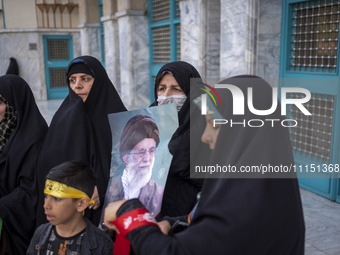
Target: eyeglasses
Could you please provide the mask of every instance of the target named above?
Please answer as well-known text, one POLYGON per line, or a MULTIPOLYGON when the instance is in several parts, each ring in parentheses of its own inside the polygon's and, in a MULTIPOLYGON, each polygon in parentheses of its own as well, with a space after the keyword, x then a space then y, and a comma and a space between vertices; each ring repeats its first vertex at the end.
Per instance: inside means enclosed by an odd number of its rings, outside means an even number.
POLYGON ((137 157, 142 158, 146 155, 147 151, 150 155, 150 156, 154 156, 156 152, 157 148, 155 147, 153 147, 149 149, 143 149, 137 152, 129 153, 130 154, 136 155, 137 157))

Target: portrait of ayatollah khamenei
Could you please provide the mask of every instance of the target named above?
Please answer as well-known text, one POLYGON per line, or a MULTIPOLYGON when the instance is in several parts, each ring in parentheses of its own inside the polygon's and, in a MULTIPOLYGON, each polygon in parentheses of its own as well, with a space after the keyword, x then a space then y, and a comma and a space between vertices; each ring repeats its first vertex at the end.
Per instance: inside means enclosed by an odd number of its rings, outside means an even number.
POLYGON ((110 177, 105 197, 103 212, 105 211, 105 207, 111 202, 126 199, 138 198, 154 217, 160 212, 164 188, 172 158, 168 148, 168 144, 173 134, 178 127, 178 116, 175 104, 164 105, 111 114, 108 115, 110 125, 112 134, 112 147, 110 177))

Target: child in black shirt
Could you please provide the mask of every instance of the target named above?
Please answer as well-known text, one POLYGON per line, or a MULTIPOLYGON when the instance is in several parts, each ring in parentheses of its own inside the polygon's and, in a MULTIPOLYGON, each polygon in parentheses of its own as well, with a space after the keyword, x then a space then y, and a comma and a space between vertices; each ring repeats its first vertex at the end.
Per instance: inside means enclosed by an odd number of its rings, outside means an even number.
POLYGON ((96 182, 95 174, 88 164, 80 161, 68 161, 51 169, 47 176, 44 190, 45 196, 44 208, 48 223, 42 225, 36 230, 29 247, 27 254, 70 254, 74 255, 81 254, 113 254, 113 245, 112 241, 108 235, 93 225, 90 221, 83 217, 85 209, 95 203, 91 198, 96 182))

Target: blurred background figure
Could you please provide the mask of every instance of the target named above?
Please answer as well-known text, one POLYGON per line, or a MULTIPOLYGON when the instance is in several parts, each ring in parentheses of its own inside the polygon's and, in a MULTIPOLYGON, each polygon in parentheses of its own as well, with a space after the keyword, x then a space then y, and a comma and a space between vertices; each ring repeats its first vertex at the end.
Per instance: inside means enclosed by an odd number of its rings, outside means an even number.
POLYGON ((6 74, 20 75, 19 74, 19 68, 17 62, 18 61, 14 58, 12 57, 8 60, 10 60, 10 63, 6 72, 6 74))

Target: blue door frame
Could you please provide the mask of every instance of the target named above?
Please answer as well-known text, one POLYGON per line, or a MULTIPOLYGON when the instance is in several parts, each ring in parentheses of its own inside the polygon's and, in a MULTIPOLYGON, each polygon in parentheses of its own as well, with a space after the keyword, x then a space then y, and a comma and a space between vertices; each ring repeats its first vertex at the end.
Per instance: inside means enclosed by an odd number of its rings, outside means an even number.
POLYGON ((65 98, 68 94, 68 88, 66 82, 66 78, 61 80, 61 84, 56 87, 52 87, 51 75, 51 71, 56 70, 61 70, 65 74, 66 69, 68 65, 73 58, 73 43, 71 35, 44 35, 43 38, 44 51, 44 55, 45 73, 46 77, 47 99, 60 99, 65 98), (49 55, 48 44, 48 40, 62 40, 67 42, 67 52, 65 55, 69 58, 57 58, 59 59, 54 58, 49 55))
MULTIPOLYGON (((330 98, 333 111, 330 117, 327 115, 332 122, 331 136, 329 157, 325 158, 316 156, 311 153, 306 153, 295 149, 294 154, 295 164, 304 168, 308 167, 310 171, 312 163, 314 167, 322 166, 333 167, 340 163, 340 152, 339 148, 340 134, 340 94, 339 51, 337 52, 336 63, 336 68, 314 67, 314 61, 311 68, 307 67, 296 68, 293 64, 296 56, 293 53, 296 48, 291 48, 294 43, 294 30, 295 25, 292 17, 294 4, 298 3, 299 7, 305 4, 309 7, 313 4, 313 1, 299 0, 282 0, 282 19, 281 42, 280 84, 280 87, 299 87, 308 89, 316 97, 321 96, 326 98, 330 98)), ((313 192, 323 196, 329 199, 340 203, 340 194, 339 173, 335 171, 325 174, 326 173, 316 171, 313 175, 314 178, 305 178, 298 170, 299 182, 300 186, 313 192)), ((323 0, 321 4, 327 4, 329 0, 323 0)), ((339 40, 337 40, 337 49, 339 49, 339 40)), ((310 22, 306 17, 306 23, 310 22)), ((297 32, 299 28, 295 28, 297 32)))
POLYGON ((101 62, 104 67, 105 67, 105 35, 104 31, 103 22, 102 23, 101 18, 103 15, 103 0, 98 0, 97 3, 99 11, 99 19, 100 31, 100 35, 101 57, 101 62))
POLYGON ((178 17, 176 13, 177 5, 179 0, 168 0, 170 3, 170 18, 166 20, 156 21, 158 22, 153 22, 153 7, 152 0, 148 0, 148 13, 149 35, 149 45, 150 59, 149 63, 150 77, 150 102, 152 103, 154 100, 154 79, 160 69, 167 62, 154 62, 154 58, 153 35, 153 29, 159 27, 170 26, 170 62, 178 60, 177 58, 178 54, 177 39, 177 25, 180 24, 180 17, 178 17))

